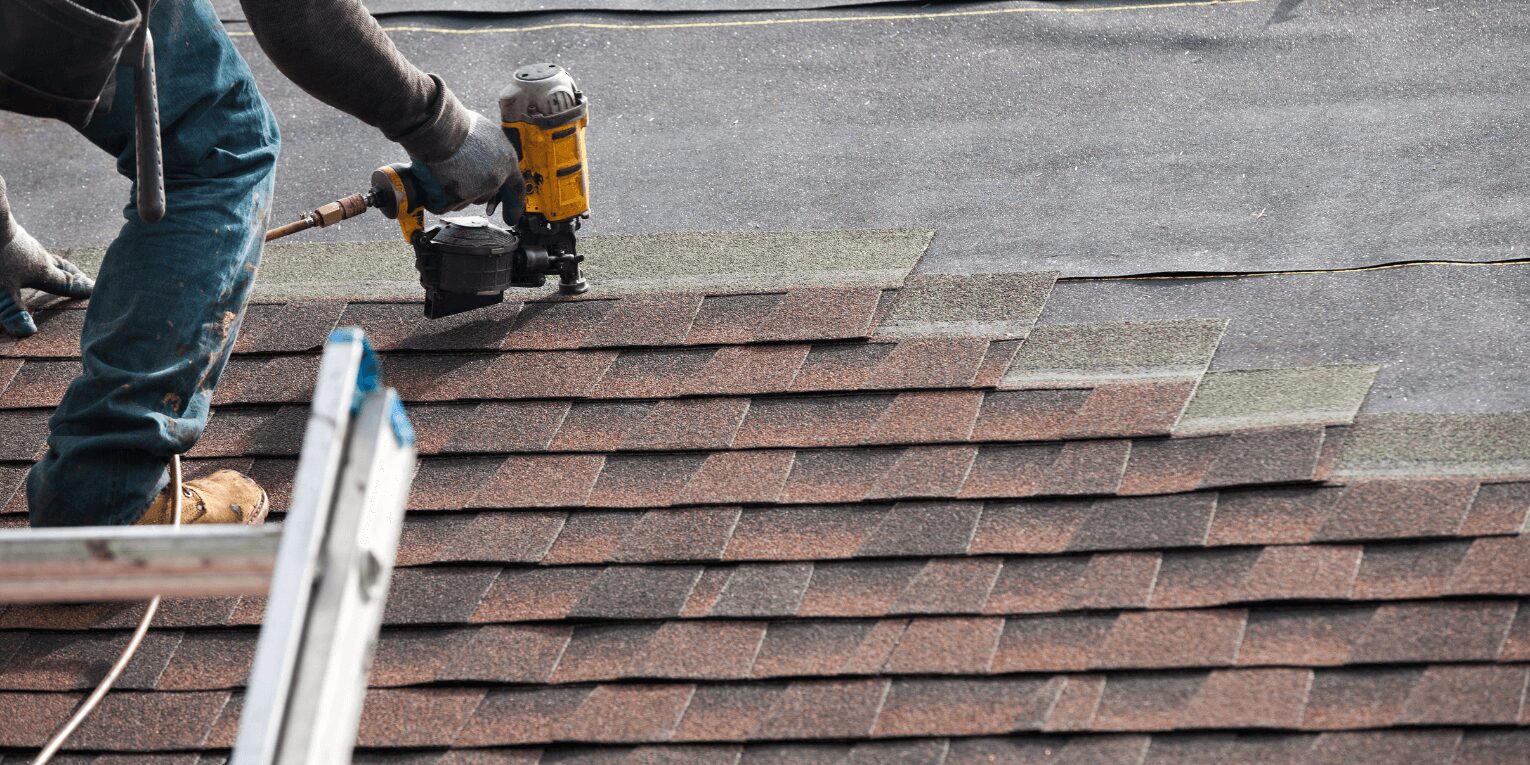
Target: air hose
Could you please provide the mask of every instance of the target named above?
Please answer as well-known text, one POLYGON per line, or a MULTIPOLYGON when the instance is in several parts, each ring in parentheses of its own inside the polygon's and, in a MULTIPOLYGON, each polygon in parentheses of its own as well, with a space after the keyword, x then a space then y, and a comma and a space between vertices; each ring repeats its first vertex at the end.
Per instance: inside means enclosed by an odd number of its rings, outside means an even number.
MULTIPOLYGON (((161 602, 161 597, 156 595, 148 603, 144 613, 127 644, 116 661, 94 690, 80 705, 66 722, 53 734, 31 765, 46 765, 62 747, 69 737, 99 704, 128 665, 143 641, 161 602)), ((182 473, 179 455, 172 455, 170 468, 171 480, 173 527, 178 528, 181 524, 182 494, 182 473)))

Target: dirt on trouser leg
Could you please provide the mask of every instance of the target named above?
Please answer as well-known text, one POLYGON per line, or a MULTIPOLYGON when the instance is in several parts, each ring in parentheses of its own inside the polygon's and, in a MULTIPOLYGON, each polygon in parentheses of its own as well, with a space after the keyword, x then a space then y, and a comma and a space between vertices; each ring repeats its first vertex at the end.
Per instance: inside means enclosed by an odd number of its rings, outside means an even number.
MULTIPOLYGON (((249 70, 206 2, 158 2, 150 19, 156 47, 168 214, 158 224, 143 223, 129 204, 124 225, 105 256, 82 331, 83 372, 70 386, 50 421, 49 449, 27 479, 32 526, 125 525, 137 521, 168 482, 165 468, 171 455, 188 452, 205 428, 212 395, 232 347, 255 276, 272 189, 280 134, 249 70)), ((118 160, 118 171, 131 178, 134 170, 133 71, 119 68, 114 109, 94 119, 81 133, 118 160)))

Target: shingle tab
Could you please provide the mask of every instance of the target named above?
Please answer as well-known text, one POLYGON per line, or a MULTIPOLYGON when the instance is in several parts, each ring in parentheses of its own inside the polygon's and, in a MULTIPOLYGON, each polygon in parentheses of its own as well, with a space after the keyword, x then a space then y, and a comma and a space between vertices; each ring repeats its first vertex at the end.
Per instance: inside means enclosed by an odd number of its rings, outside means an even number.
POLYGON ((1218 319, 1038 326, 1030 333, 1001 384, 1011 388, 1060 388, 1127 380, 1160 380, 1168 378, 1197 378, 1205 372, 1228 322, 1218 319))

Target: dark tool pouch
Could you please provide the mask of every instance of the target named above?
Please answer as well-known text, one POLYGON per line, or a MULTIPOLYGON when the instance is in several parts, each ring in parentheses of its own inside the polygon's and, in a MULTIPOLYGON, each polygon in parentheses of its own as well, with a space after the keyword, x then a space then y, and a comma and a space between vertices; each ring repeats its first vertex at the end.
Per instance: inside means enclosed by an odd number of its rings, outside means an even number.
POLYGON ((147 21, 155 0, 0 0, 0 109, 59 120, 83 129, 96 114, 110 109, 115 86, 114 77, 118 64, 136 68, 135 87, 138 212, 145 221, 155 222, 165 215, 165 194, 152 39, 147 21))
POLYGON ((59 119, 77 127, 84 127, 94 115, 119 62, 137 66, 141 60, 124 59, 124 53, 138 33, 146 14, 136 0, 4 0, 0 2, 0 108, 35 116, 59 119))

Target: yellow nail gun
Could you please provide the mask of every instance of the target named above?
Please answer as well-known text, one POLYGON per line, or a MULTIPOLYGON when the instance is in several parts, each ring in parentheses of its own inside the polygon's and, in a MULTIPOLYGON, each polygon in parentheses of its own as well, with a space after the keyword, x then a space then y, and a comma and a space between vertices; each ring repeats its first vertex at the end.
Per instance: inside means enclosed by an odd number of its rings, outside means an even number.
MULTIPOLYGON (((403 237, 414 249, 422 286, 426 289, 425 316, 438 318, 502 302, 505 290, 514 287, 542 288, 548 275, 557 274, 561 292, 578 294, 587 290, 574 237, 589 210, 585 132, 588 121, 588 101, 569 74, 559 65, 544 63, 519 68, 498 98, 503 129, 518 153, 526 200, 521 210, 505 205, 500 214, 508 229, 480 217, 455 217, 426 228, 420 183, 409 163, 388 164, 372 173, 371 188, 303 214, 297 221, 268 231, 266 241, 351 218, 374 206, 399 223, 403 237)), ((487 212, 492 215, 496 203, 491 201, 487 212)))

